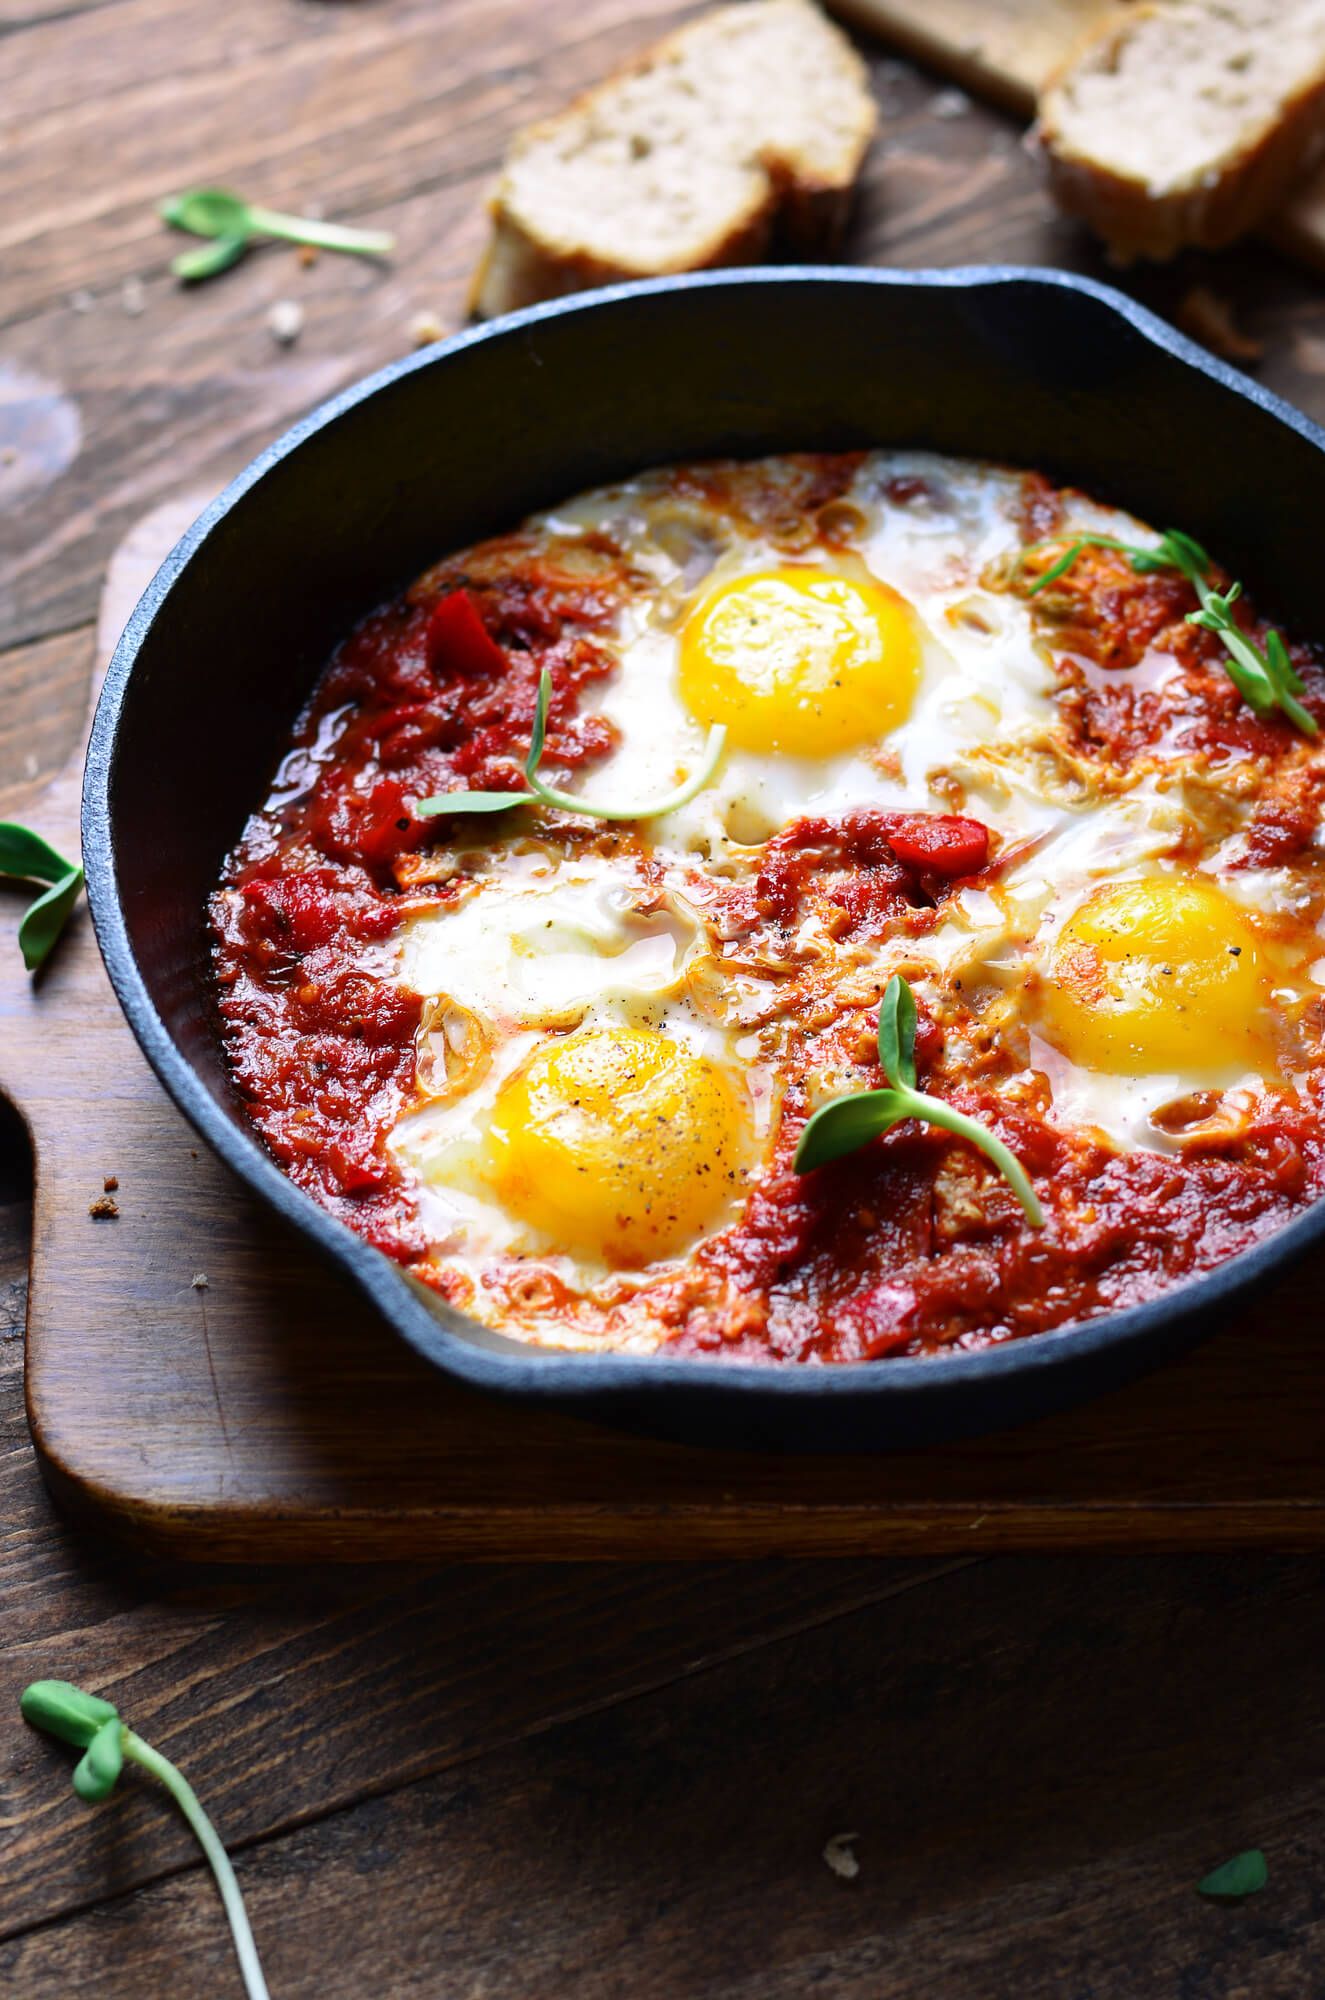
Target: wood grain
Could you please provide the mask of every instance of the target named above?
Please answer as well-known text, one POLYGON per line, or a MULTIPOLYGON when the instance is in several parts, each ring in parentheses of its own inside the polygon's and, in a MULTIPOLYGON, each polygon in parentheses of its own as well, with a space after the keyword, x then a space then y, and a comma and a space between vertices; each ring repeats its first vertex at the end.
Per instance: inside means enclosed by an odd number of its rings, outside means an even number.
MULTIPOLYGON (((1290 2000, 1316 1994, 1325 1923, 1318 1887, 1325 1849, 1319 1798, 1325 1764, 1319 1660, 1325 1629, 1320 1593, 1299 1566, 1162 1562, 1141 1591, 1135 1564, 1038 1561, 977 1567, 702 1671, 511 1749, 320 1818, 240 1856, 240 1872, 274 1990, 286 2000, 333 1993, 655 2000, 799 2000, 808 1993, 887 2000, 1004 2000, 1008 1994, 1095 2000, 1290 2000), (1202 1903, 1193 1886, 1211 1864, 1255 1841, 1268 1851, 1269 1889, 1238 1911, 1202 1903), (859 1878, 837 1881, 820 1858, 827 1837, 855 1831, 859 1878)), ((212 1891, 197 1868, 134 1899, 0 1945, 0 1970, 25 1997, 95 1990, 100 2000, 138 1996, 143 1938, 150 1937, 156 1990, 221 1990, 229 1968, 212 1891)), ((113 1810, 156 1814, 155 1801, 132 1799, 113 1810)))

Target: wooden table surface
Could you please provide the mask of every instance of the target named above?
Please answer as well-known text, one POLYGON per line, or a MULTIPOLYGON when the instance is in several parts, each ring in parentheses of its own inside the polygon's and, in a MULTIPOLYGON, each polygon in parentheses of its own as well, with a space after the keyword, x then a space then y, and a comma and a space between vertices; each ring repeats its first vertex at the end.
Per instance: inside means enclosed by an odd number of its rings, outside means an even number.
MULTIPOLYGON (((16 1720, 18 1690, 37 1675, 71 1675, 105 1692, 192 1775, 234 1849, 276 2000, 481 1995, 487 2000, 800 2000, 932 1999, 1142 2000, 1325 1995, 1325 1623, 1317 1562, 1256 1557, 893 1562, 211 1573, 129 1567, 63 1527, 38 1484, 21 1405, 27 1170, 22 1133, 11 1120, 0 1138, 0 1988, 29 2000, 238 1992, 215 1895, 181 1827, 144 1786, 88 1810, 69 1791, 67 1758, 16 1720), (1193 1884, 1211 1865, 1252 1844, 1267 1851, 1270 1887, 1239 1909, 1202 1902, 1193 1884), (840 1881, 821 1859, 830 1835, 857 1833, 858 1878, 840 1881)), ((408 346, 420 315, 454 326, 482 232, 481 195, 508 132, 686 13, 664 0, 111 0, 0 0, 0 809, 10 810, 69 753, 83 708, 101 570, 120 535, 153 504, 190 485, 216 486, 311 402, 408 346), (272 249, 192 295, 175 288, 154 201, 202 181, 396 230, 400 249, 389 269, 272 249), (305 306, 302 337, 278 348, 265 315, 282 298, 305 306)), ((912 265, 1000 259, 1101 271, 1091 247, 1051 215, 1012 124, 871 46, 884 120, 850 247, 855 258, 912 265)), ((1214 285, 1266 349, 1260 377, 1325 419, 1325 297, 1318 284, 1260 248, 1139 280, 1140 295, 1172 314, 1195 283, 1214 285)))

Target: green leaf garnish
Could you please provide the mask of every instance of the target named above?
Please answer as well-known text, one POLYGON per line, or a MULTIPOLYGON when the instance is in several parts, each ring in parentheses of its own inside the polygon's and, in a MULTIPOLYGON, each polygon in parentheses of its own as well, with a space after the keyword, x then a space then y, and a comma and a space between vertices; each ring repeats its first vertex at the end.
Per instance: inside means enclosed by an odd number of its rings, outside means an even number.
POLYGON ((1264 1854, 1260 1849, 1252 1849, 1240 1853, 1205 1876, 1197 1885, 1198 1893, 1207 1897, 1225 1900, 1236 1900, 1261 1891, 1267 1884, 1268 1870, 1264 1854))
POLYGON ((953 1133, 981 1151, 1006 1179, 1017 1196, 1029 1226, 1039 1229, 1045 1224, 1042 1208, 1024 1168, 1004 1143, 988 1129, 940 1099, 915 1089, 916 1005, 910 986, 899 974, 891 978, 879 1010, 878 1042, 880 1063, 890 1088, 849 1094, 821 1107, 805 1125, 792 1163, 794 1172, 806 1173, 856 1150, 909 1117, 953 1133))
POLYGON ((90 1804, 108 1797, 120 1775, 123 1764, 123 1727, 116 1715, 107 1720, 93 1737, 83 1757, 75 1768, 72 1781, 76 1794, 90 1804))
POLYGON ((118 1720, 118 1713, 112 1704, 67 1682, 49 1680, 30 1683, 20 1698, 21 1713, 26 1721, 63 1741, 85 1749, 105 1723, 118 1720))
POLYGON ((635 821, 663 816, 686 804, 710 783, 724 754, 726 727, 716 724, 709 731, 700 765, 688 779, 659 799, 629 807, 612 807, 594 803, 546 784, 537 774, 545 743, 547 718, 552 688, 550 672, 544 668, 540 678, 530 745, 524 768, 529 792, 470 792, 461 790, 434 795, 417 803, 414 810, 419 817, 497 812, 538 800, 564 811, 609 821, 635 821))
POLYGON ((136 1762, 169 1792, 196 1836, 213 1871, 230 1926, 248 2000, 270 2000, 240 1890, 227 1853, 191 1786, 174 1764, 122 1723, 113 1705, 69 1683, 51 1679, 30 1684, 20 1696, 20 1712, 30 1725, 84 1749, 85 1753, 73 1772, 74 1791, 87 1802, 101 1801, 111 1793, 126 1760, 136 1762))
POLYGON ((419 802, 414 809, 418 817, 434 817, 446 813, 473 815, 506 811, 516 806, 531 804, 536 795, 530 792, 470 792, 459 790, 453 793, 439 794, 419 802))
POLYGON ((26 968, 35 972, 44 962, 60 936, 85 879, 81 865, 66 860, 39 835, 18 823, 0 821, 0 876, 50 885, 28 908, 19 924, 18 939, 26 968))
POLYGON ((916 1081, 914 1050, 917 1027, 917 1011, 914 996, 908 983, 896 975, 889 983, 879 1010, 878 1023, 878 1043, 881 1065, 888 1079, 900 1087, 914 1088, 916 1081))
POLYGON ((221 272, 236 261, 256 239, 279 239, 357 255, 385 256, 394 248, 394 238, 386 232, 364 230, 284 213, 247 202, 227 189, 203 188, 170 197, 159 205, 159 215, 171 226, 211 240, 210 246, 183 252, 170 266, 174 274, 187 282, 197 282, 221 272))
MULTIPOLYGON (((1231 608, 1241 593, 1241 584, 1233 583, 1225 594, 1215 591, 1207 579, 1211 560, 1200 544, 1180 531, 1168 530, 1153 548, 1141 547, 1107 535, 1086 533, 1075 538, 1058 558, 1028 587, 1027 596, 1034 596, 1066 574, 1086 547, 1100 547, 1126 554, 1137 574, 1150 574, 1164 568, 1177 568, 1192 586, 1200 603, 1197 611, 1187 614, 1186 621, 1217 634, 1226 652, 1225 669, 1249 705, 1260 715, 1278 708, 1305 734, 1318 734, 1318 724, 1298 699, 1304 685, 1293 667, 1283 637, 1274 629, 1267 633, 1264 648, 1258 648, 1236 622, 1231 608)), ((1056 546, 1063 538, 1055 537, 1025 547, 1021 558, 1043 548, 1056 546)))
POLYGON ((172 274, 186 283, 201 282, 222 272, 238 261, 248 248, 248 239, 244 237, 221 236, 182 252, 173 259, 170 266, 172 274))

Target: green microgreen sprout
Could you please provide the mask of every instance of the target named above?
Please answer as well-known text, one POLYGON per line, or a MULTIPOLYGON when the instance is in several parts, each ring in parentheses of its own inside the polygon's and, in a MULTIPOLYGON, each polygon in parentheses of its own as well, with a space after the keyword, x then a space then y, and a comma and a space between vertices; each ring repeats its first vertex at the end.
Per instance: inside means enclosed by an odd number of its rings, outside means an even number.
MULTIPOLYGON (((1257 647, 1237 623, 1231 608, 1243 592, 1236 581, 1222 594, 1209 583, 1210 558, 1200 544, 1180 531, 1168 530, 1154 547, 1142 547, 1104 534, 1082 533, 1030 585, 1027 594, 1034 597, 1064 575, 1087 547, 1100 547, 1126 554, 1138 575, 1174 567, 1189 581, 1198 599, 1199 608, 1187 615, 1187 622, 1217 634, 1225 650, 1225 669, 1249 705, 1260 715, 1278 708, 1305 734, 1318 734, 1318 724, 1297 698, 1304 690, 1279 631, 1268 631, 1263 648, 1257 647)), ((1059 544, 1064 538, 1054 537, 1024 548, 1021 557, 1059 544)))
POLYGON ((202 188, 171 197, 161 203, 158 212, 169 225, 211 241, 181 253, 171 264, 172 273, 185 282, 198 282, 222 272, 239 259, 255 240, 277 239, 350 254, 385 257, 394 248, 394 238, 386 232, 364 230, 285 213, 250 203, 226 189, 202 188))
POLYGON ((112 1704, 65 1681, 47 1680, 29 1684, 20 1697, 21 1714, 29 1724, 79 1748, 84 1752, 72 1775, 75 1794, 89 1803, 106 1799, 115 1786, 126 1760, 137 1763, 166 1789, 180 1809, 199 1842, 214 1875, 228 1919, 248 2000, 270 2000, 239 1886, 227 1853, 191 1786, 176 1766, 123 1723, 112 1704))
POLYGON ((627 807, 602 806, 546 784, 537 774, 544 748, 552 683, 549 671, 544 669, 540 678, 530 745, 524 768, 529 791, 471 792, 460 790, 435 795, 419 802, 414 808, 419 817, 500 812, 538 800, 563 811, 609 821, 635 821, 660 817, 686 804, 710 783, 724 754, 726 727, 715 724, 709 731, 701 761, 693 774, 667 795, 646 803, 627 807))
POLYGON ((936 1097, 916 1089, 915 1045, 917 1017, 915 998, 906 980, 895 974, 885 991, 878 1013, 878 1057, 889 1087, 843 1096, 819 1108, 804 1127, 793 1161, 793 1171, 804 1174, 858 1149, 909 1117, 953 1133, 981 1151, 1006 1179, 1017 1196, 1028 1224, 1037 1230, 1045 1225, 1042 1208, 1024 1168, 1007 1146, 983 1125, 936 1097))
POLYGON ((85 879, 81 865, 67 861, 41 836, 14 822, 0 821, 0 876, 49 886, 28 907, 19 925, 18 940, 26 968, 34 973, 46 960, 64 928, 85 879))
POLYGON ((1198 1893, 1213 1900, 1236 1901, 1265 1889, 1268 1879, 1268 1870, 1264 1854, 1260 1849, 1251 1849, 1238 1854, 1202 1878, 1197 1885, 1198 1893))

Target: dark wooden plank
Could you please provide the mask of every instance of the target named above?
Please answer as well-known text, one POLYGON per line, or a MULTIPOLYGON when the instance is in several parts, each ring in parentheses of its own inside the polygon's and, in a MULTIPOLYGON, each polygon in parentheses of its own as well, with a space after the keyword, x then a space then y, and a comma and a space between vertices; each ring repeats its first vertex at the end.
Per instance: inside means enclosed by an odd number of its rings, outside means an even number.
MULTIPOLYGON (((171 157, 131 205, 136 231, 120 256, 101 216, 85 226, 53 208, 31 251, 49 304, 8 328, 0 374, 0 566, 9 581, 0 598, 0 648, 91 619, 103 569, 115 542, 150 505, 189 484, 217 488, 273 435, 343 383, 410 348, 412 323, 425 313, 454 328, 484 233, 482 190, 511 125, 591 78, 606 60, 671 16, 610 15, 611 0, 598 0, 599 11, 546 49, 528 102, 498 75, 465 93, 466 65, 497 59, 481 34, 472 47, 449 10, 420 9, 401 45, 404 80, 383 50, 382 102, 444 72, 458 91, 459 106, 425 102, 421 116, 385 108, 370 131, 353 122, 299 146, 302 99, 281 101, 291 127, 282 178, 261 161, 171 157), (399 250, 389 269, 328 257, 306 271, 287 249, 269 249, 210 286, 183 293, 162 270, 169 244, 150 212, 163 188, 224 173, 293 206, 319 199, 397 229, 399 250), (278 350, 265 325, 266 310, 284 296, 306 305, 306 328, 293 349, 278 350), (2 497, 30 456, 34 410, 58 436, 8 511, 2 497), (125 313, 121 281, 145 271, 142 316, 125 313), (66 295, 91 283, 91 310, 73 311, 66 295), (69 410, 77 413, 76 449, 69 459, 69 410), (430 21, 439 45, 418 42, 430 21), (4 466, 5 446, 19 450, 20 461, 4 466)), ((975 105, 948 117, 953 97, 933 80, 881 56, 875 63, 885 126, 866 178, 851 253, 860 260, 918 265, 990 258, 1070 265, 1109 276, 1090 240, 1055 218, 1012 125, 975 105)), ((1325 414, 1318 351, 1325 343, 1325 304, 1298 274, 1261 248, 1220 263, 1198 260, 1128 281, 1146 301, 1172 311, 1198 277, 1236 290, 1252 331, 1272 339, 1265 380, 1325 414)), ((356 62, 338 57, 332 78, 315 65, 300 88, 319 105, 330 95, 348 120, 360 84, 356 62)), ((248 77, 220 70, 216 116, 233 146, 248 128, 248 77)), ((185 145, 188 122, 154 120, 162 145, 185 145)), ((354 5, 318 11, 388 22, 392 8, 354 5)))
MULTIPOLYGON (((474 1993, 491 2000, 626 1995, 635 2000, 794 2000, 811 1991, 847 2000, 1002 2000, 1011 1993, 1047 2000, 1198 2000, 1300 2000, 1321 1991, 1325 1691, 1319 1673, 1325 1609, 1313 1571, 1301 1564, 1032 1562, 981 1566, 495 1755, 267 1842, 239 1864, 274 1991, 285 2000, 474 1993), (1193 1885, 1211 1865, 1250 1843, 1267 1850, 1270 1887, 1238 1911, 1201 1902, 1193 1885), (826 1838, 856 1831, 860 1877, 837 1881, 820 1858, 826 1838)), ((213 1892, 197 1869, 148 1893, 18 1938, 0 1952, 0 1971, 30 2000, 93 1988, 103 1999, 222 1987, 230 1972, 213 1892)), ((140 1809, 138 1800, 101 1811, 109 1858, 116 1816, 140 1809)), ((39 1750, 49 1781, 62 1784, 68 1761, 39 1750)), ((108 1857, 99 1885, 116 1886, 108 1857)))
POLYGON ((0 1769, 5 1770, 6 1886, 0 1933, 47 1917, 116 1886, 149 1881, 190 1859, 185 1829, 162 1826, 148 1801, 138 1799, 100 1828, 86 1813, 12 1707, 20 1686, 41 1676, 76 1677, 114 1700, 145 1735, 182 1761, 235 1840, 250 1841, 540 1733, 563 1720, 635 1695, 930 1579, 936 1564, 762 1564, 723 1578, 704 1568, 476 1568, 418 1576, 387 1569, 335 1579, 243 1575, 220 1582, 121 1568, 53 1533, 32 1485, 30 1464, 0 1481, 7 1523, 0 1551, 6 1594, 7 1693, 0 1719, 0 1769))
POLYGON ((508 133, 692 10, 671 0, 591 0, 573 12, 526 9, 516 0, 454 0, 443 10, 426 0, 377 0, 372 6, 309 4, 309 0, 241 0, 221 11, 194 0, 127 0, 109 13, 93 12, 0 43, 0 102, 10 110, 6 152, 10 203, 0 227, 0 320, 39 311, 77 288, 101 289, 132 273, 162 269, 173 246, 154 215, 157 199, 190 184, 232 184, 273 206, 296 207, 315 199, 338 213, 376 209, 434 185, 494 167, 508 133), (114 171, 70 175, 81 136, 90 131, 114 171))
POLYGON ((17 799, 36 790, 79 753, 94 654, 94 633, 90 626, 55 635, 0 656, 0 810, 6 810, 9 796, 17 799))
MULTIPOLYGON (((0 599, 0 648, 90 619, 112 543, 154 502, 197 481, 218 488, 260 445, 337 387, 412 346, 411 325, 424 312, 456 326, 485 231, 481 192, 512 126, 539 104, 554 103, 672 15, 604 0, 544 55, 534 87, 535 45, 512 70, 511 37, 522 47, 528 16, 513 1, 505 10, 478 9, 471 34, 452 9, 348 6, 314 12, 376 24, 371 51, 354 38, 331 65, 324 45, 309 49, 307 76, 285 64, 220 69, 206 87, 217 96, 207 128, 150 115, 137 101, 122 106, 126 143, 176 145, 175 153, 133 182, 123 173, 96 179, 123 202, 130 233, 122 244, 109 217, 51 206, 38 225, 25 219, 0 228, 0 319, 11 318, 0 376, 0 500, 31 463, 34 431, 46 450, 25 481, 22 508, 0 509, 0 560, 9 581, 0 599), (201 179, 229 179, 287 207, 323 206, 395 228, 399 246, 391 267, 328 256, 306 271, 287 247, 256 254, 223 282, 186 292, 164 273, 173 244, 152 208, 160 194, 201 179), (265 325, 269 306, 284 296, 305 304, 308 324, 296 348, 280 350, 265 325), (281 159, 230 157, 272 91, 266 116, 281 159), (122 280, 145 273, 141 314, 126 312, 122 280), (292 114, 306 103, 326 107, 326 125, 292 114), (39 281, 39 296, 23 291, 27 256, 39 281), (408 14, 418 33, 393 35, 395 16, 408 14), (408 115, 421 78, 430 86, 408 115), (445 167, 437 165, 440 133, 445 132, 445 167)), ((53 158, 70 142, 62 113, 52 120, 53 158)), ((38 161, 31 171, 44 188, 54 167, 38 161)), ((120 139, 108 130, 98 137, 114 157, 120 139)))
POLYGON ((31 28, 98 8, 123 4, 123 0, 0 0, 0 36, 14 35, 31 28))

